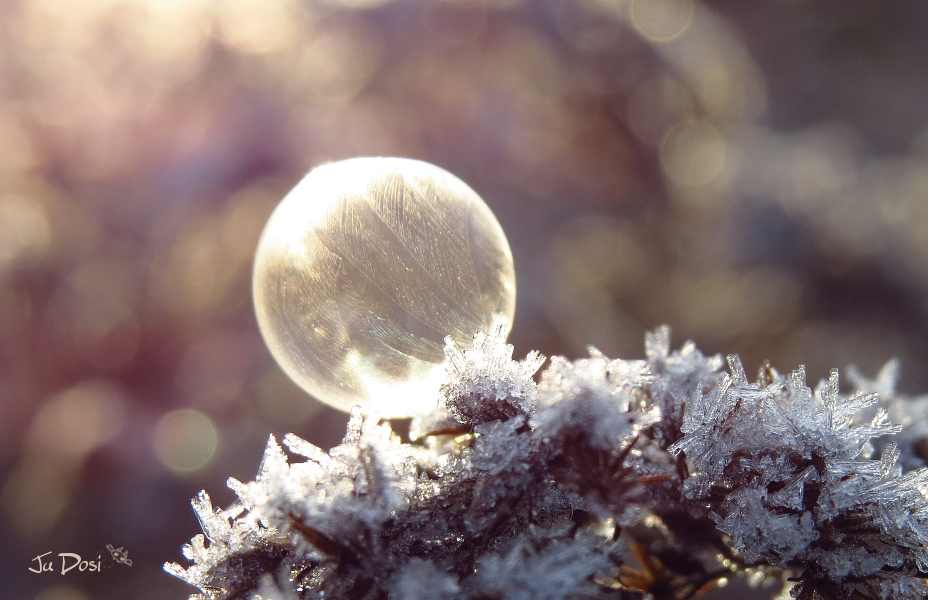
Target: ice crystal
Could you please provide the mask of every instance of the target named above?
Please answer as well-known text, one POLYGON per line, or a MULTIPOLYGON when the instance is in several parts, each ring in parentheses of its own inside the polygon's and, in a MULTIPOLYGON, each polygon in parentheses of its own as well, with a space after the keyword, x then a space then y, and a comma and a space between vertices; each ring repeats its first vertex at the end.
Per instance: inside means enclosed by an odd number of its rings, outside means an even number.
POLYGON ((590 348, 591 358, 570 362, 557 356, 543 375, 539 391, 538 411, 531 421, 539 435, 552 439, 567 435, 582 435, 591 448, 606 451, 614 451, 624 446, 645 428, 660 420, 660 408, 647 406, 643 393, 652 379, 645 361, 609 360, 594 348, 590 348))
POLYGON ((783 376, 766 363, 751 382, 739 358, 702 355, 691 342, 672 352, 668 327, 647 334, 644 360, 612 360, 591 348, 589 358, 571 361, 555 356, 536 384, 532 377, 545 359, 535 352, 518 362, 500 332, 476 336, 473 350, 462 351, 449 340, 440 407, 413 422, 410 443, 403 443, 379 417, 355 408, 342 443, 327 452, 290 433, 280 446, 272 436, 254 482, 228 481, 239 500, 225 510, 216 510, 204 491, 192 501, 203 530, 182 551, 191 565, 166 564, 166 570, 200 589, 191 599, 225 600, 239 598, 298 600, 327 598, 450 599, 608 598, 669 600, 689 597, 736 573, 773 583, 789 580, 793 596, 808 600, 843 600, 849 598, 923 598, 928 592, 928 470, 921 468, 928 400, 895 394, 897 366, 892 362, 872 381, 851 370, 854 393, 841 394, 837 371, 811 389, 801 368, 783 376))
POLYGON ((596 583, 594 575, 614 571, 616 565, 608 558, 610 546, 590 532, 572 537, 562 527, 553 531, 531 531, 532 535, 522 536, 501 553, 489 554, 478 561, 477 573, 468 582, 470 595, 478 597, 502 597, 513 600, 559 600, 567 598, 601 597, 603 590, 596 583))
POLYGON ((530 414, 534 407, 535 385, 532 377, 545 360, 544 356, 533 350, 523 361, 512 361, 513 347, 505 343, 506 331, 500 326, 490 335, 479 333, 475 336, 473 349, 462 352, 450 337, 445 339, 446 371, 446 382, 440 387, 443 403, 455 418, 462 423, 473 424, 505 418, 520 414, 530 414))
POLYGON ((912 397, 896 393, 896 388, 900 367, 898 360, 893 359, 886 363, 874 379, 868 379, 854 366, 849 367, 848 372, 849 379, 856 389, 866 393, 876 393, 879 397, 878 407, 886 410, 892 422, 897 424, 903 429, 891 438, 881 438, 873 441, 878 454, 891 441, 897 444, 900 451, 900 463, 906 471, 928 465, 928 395, 912 397))

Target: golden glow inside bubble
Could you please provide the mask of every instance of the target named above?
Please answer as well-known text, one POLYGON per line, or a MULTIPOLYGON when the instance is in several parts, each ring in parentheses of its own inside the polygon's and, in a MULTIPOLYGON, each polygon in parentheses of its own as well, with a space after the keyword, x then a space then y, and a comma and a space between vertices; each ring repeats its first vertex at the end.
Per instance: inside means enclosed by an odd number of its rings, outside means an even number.
POLYGON ((483 200, 459 178, 431 164, 403 158, 355 158, 321 166, 307 175, 284 199, 268 221, 259 243, 255 261, 253 291, 259 325, 268 347, 285 372, 305 390, 324 403, 345 411, 358 403, 386 417, 408 417, 434 408, 443 371, 443 338, 450 335, 460 346, 469 347, 474 333, 503 325, 508 333, 513 320, 515 304, 515 277, 511 253, 502 229, 483 200))

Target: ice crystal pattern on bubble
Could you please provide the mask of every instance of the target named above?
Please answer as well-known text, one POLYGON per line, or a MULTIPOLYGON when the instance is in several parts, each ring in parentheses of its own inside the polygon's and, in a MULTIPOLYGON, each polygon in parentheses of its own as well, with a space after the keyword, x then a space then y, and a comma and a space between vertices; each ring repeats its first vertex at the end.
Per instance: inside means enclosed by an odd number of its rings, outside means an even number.
POLYGON ((918 449, 924 445, 925 398, 906 398, 894 393, 897 366, 892 362, 872 381, 851 369, 854 393, 840 394, 837 371, 812 389, 802 368, 784 375, 765 364, 750 382, 738 357, 703 356, 691 342, 672 352, 666 326, 646 335, 646 360, 611 360, 591 347, 589 358, 573 361, 555 357, 535 384, 533 376, 545 359, 535 352, 517 362, 501 331, 476 336, 473 350, 461 351, 451 339, 446 342, 446 372, 439 409, 413 422, 410 444, 401 442, 386 423, 355 409, 343 442, 327 453, 290 433, 281 445, 271 436, 255 482, 228 481, 240 499, 227 509, 215 509, 204 491, 192 501, 204 531, 183 548, 190 567, 169 563, 165 570, 201 589, 190 598, 282 600, 332 598, 407 599, 546 599, 595 598, 683 600, 739 575, 758 585, 784 586, 784 597, 830 600, 925 597, 928 566, 928 475, 918 449))
POLYGON ((461 344, 469 343, 474 330, 511 327, 515 308, 515 274, 511 252, 503 231, 489 207, 474 190, 452 174, 436 166, 418 160, 388 157, 358 157, 323 165, 313 170, 284 198, 267 223, 256 251, 253 286, 256 314, 261 332, 278 365, 301 387, 322 402, 345 411, 358 404, 391 418, 420 415, 433 409, 443 369, 442 341, 447 334, 461 344))

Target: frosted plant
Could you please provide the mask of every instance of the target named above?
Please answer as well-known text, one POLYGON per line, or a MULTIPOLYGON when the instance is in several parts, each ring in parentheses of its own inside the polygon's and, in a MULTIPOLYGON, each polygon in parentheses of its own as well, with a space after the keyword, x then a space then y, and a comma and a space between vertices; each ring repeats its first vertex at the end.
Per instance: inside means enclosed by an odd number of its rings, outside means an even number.
POLYGON ((409 443, 402 442, 378 416, 354 409, 344 442, 327 452, 291 434, 282 440, 290 455, 271 437, 255 482, 228 481, 240 499, 226 510, 215 510, 204 491, 193 502, 204 532, 183 549, 191 565, 166 564, 166 570, 200 589, 191 599, 533 599, 598 598, 676 600, 690 598, 734 576, 745 575, 754 583, 783 586, 802 599, 924 598, 928 592, 928 470, 921 468, 926 398, 901 398, 894 393, 897 368, 892 362, 872 381, 851 370, 855 393, 840 394, 837 372, 811 390, 801 368, 785 376, 766 364, 752 383, 737 357, 704 356, 691 342, 672 352, 666 326, 646 335, 645 360, 612 360, 591 348, 589 358, 573 361, 555 357, 536 383, 532 378, 545 359, 535 352, 516 362, 501 330, 476 336, 473 350, 462 351, 449 338, 439 408, 413 421, 409 443))
POLYGON ((926 592, 922 570, 928 567, 925 545, 928 541, 928 505, 922 492, 928 481, 928 471, 920 470, 903 474, 897 463, 900 454, 894 444, 887 445, 880 460, 870 460, 869 439, 898 433, 900 427, 888 424, 886 410, 878 409, 869 422, 853 424, 855 413, 878 402, 876 394, 839 395, 837 370, 813 391, 807 386, 802 368, 784 377, 769 369, 758 383, 749 383, 738 357, 728 357, 731 373, 687 412, 682 427, 685 436, 669 448, 672 453, 685 452, 697 471, 683 483, 684 496, 710 504, 712 517, 743 560, 799 570, 802 581, 797 587, 800 598, 813 598, 815 594, 843 598, 918 597, 926 592))

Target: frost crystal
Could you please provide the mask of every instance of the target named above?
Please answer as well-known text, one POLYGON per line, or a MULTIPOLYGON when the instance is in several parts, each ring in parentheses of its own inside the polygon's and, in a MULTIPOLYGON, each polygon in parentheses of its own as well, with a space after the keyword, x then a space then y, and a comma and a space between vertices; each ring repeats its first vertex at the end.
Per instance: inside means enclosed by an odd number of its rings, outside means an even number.
POLYGON ((449 340, 441 406, 411 425, 412 443, 402 443, 378 417, 354 409, 343 443, 326 452, 290 433, 283 440, 286 451, 271 436, 254 482, 228 481, 239 499, 226 510, 215 509, 204 491, 192 501, 203 531, 182 549, 191 566, 165 564, 166 571, 201 589, 191 599, 447 599, 688 598, 739 572, 775 585, 790 581, 792 596, 807 600, 925 598, 928 567, 928 471, 924 467, 928 399, 896 396, 897 365, 892 362, 872 381, 850 370, 854 393, 841 394, 836 370, 812 390, 802 368, 783 376, 766 363, 752 383, 738 357, 703 356, 691 342, 672 352, 666 326, 646 335, 646 360, 612 360, 591 348, 589 358, 573 361, 555 357, 536 385, 532 377, 545 359, 536 352, 517 362, 501 331, 475 337, 474 350, 462 351, 449 340))
MULTIPOLYGON (((897 424, 902 428, 900 432, 892 437, 873 440, 877 451, 881 451, 891 441, 896 443, 900 451, 900 463, 906 471, 928 465, 928 395, 913 397, 898 394, 895 389, 899 374, 899 363, 896 359, 888 361, 874 379, 870 380, 863 376, 857 368, 852 366, 848 370, 849 379, 856 389, 865 393, 876 393, 880 397, 876 407, 886 410, 892 422, 897 424)), ((866 412, 861 416, 869 416, 866 412)))
POLYGON ((441 388, 441 396, 446 407, 460 423, 473 424, 511 417, 517 414, 530 414, 534 408, 535 384, 532 377, 545 360, 544 356, 533 350, 523 361, 512 361, 513 346, 505 343, 506 332, 500 326, 490 336, 479 332, 474 338, 474 349, 462 352, 450 337, 445 339, 446 381, 441 388))

